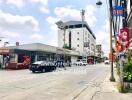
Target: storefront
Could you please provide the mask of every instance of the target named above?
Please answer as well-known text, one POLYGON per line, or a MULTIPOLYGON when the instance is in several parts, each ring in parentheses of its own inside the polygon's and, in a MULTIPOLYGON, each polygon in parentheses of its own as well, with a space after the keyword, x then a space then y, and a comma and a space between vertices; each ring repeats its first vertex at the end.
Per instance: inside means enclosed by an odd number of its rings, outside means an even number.
POLYGON ((28 68, 29 65, 31 60, 31 56, 32 52, 30 51, 25 50, 13 49, 5 48, 7 49, 4 48, 2 49, 0 49, 0 54, 1 68, 5 68, 18 69, 16 68, 21 69, 28 68))
MULTIPOLYGON (((30 64, 36 61, 51 61, 64 60, 64 49, 62 48, 55 47, 43 44, 34 43, 32 44, 26 44, 18 46, 13 46, 5 48, 0 48, 0 56, 1 68, 16 69, 23 69, 28 68, 30 64)), ((65 61, 69 61, 70 62, 75 60, 78 56, 78 52, 69 50, 65 50, 65 61)))

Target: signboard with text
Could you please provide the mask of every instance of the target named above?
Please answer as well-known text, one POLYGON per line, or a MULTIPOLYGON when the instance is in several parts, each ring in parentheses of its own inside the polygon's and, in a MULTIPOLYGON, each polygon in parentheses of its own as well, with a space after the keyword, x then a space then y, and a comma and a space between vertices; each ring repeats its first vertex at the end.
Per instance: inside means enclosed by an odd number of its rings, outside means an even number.
POLYGON ((0 49, 0 54, 5 53, 10 53, 10 50, 8 49, 0 49))
POLYGON ((120 6, 116 6, 112 7, 112 15, 115 16, 123 16, 123 12, 124 8, 120 6))

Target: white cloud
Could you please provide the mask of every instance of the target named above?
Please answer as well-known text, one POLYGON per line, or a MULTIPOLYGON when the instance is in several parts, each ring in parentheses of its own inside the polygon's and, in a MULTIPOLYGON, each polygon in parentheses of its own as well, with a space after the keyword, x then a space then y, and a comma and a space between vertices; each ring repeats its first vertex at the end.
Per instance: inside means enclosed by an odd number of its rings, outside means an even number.
POLYGON ((59 18, 55 18, 50 16, 46 18, 46 20, 50 25, 54 25, 58 20, 61 20, 59 18))
POLYGON ((92 25, 93 27, 94 25, 97 20, 94 14, 95 14, 96 10, 96 8, 92 5, 87 5, 85 9, 86 9, 85 18, 88 23, 88 24, 91 28, 92 25))
POLYGON ((97 44, 102 44, 102 49, 104 52, 106 56, 108 56, 110 49, 109 44, 110 46, 110 38, 109 34, 110 36, 109 31, 109 24, 108 20, 105 20, 105 24, 101 26, 100 30, 98 30, 96 34, 96 40, 97 38, 96 43, 97 44))
POLYGON ((49 14, 50 12, 50 10, 48 8, 48 0, 30 0, 31 3, 34 3, 39 4, 39 8, 40 12, 44 13, 45 14, 49 14))
POLYGON ((8 38, 6 37, 11 38, 20 38, 20 34, 15 32, 3 31, 2 30, 0 35, 3 35, 1 36, 8 38))
POLYGON ((50 12, 51 11, 47 8, 42 6, 41 8, 40 6, 40 11, 45 14, 49 14, 50 12))
POLYGON ((11 31, 9 30, 14 31, 21 32, 19 31, 24 32, 29 32, 38 31, 39 29, 39 24, 37 20, 32 16, 27 16, 13 15, 9 13, 6 13, 0 10, 0 27, 1 29, 11 31))
POLYGON ((47 34, 45 34, 45 40, 46 44, 52 45, 53 46, 57 46, 57 35, 58 37, 57 30, 58 30, 56 25, 51 25, 50 30, 51 31, 47 34))
POLYGON ((54 13, 56 14, 57 18, 59 18, 65 21, 72 20, 81 20, 80 13, 80 11, 71 7, 72 6, 67 6, 65 7, 56 7, 54 13))
POLYGON ((36 33, 32 35, 31 34, 30 39, 35 40, 42 40, 44 37, 40 34, 36 33))
POLYGON ((25 2, 25 0, 5 0, 6 3, 9 4, 13 5, 19 8, 23 7, 25 2))
POLYGON ((4 1, 1 0, 0 3, 0 4, 4 1))
MULTIPOLYGON (((6 38, 4 39, 8 39, 10 43, 14 44, 14 42, 19 41, 21 43, 23 43, 24 41, 24 43, 32 41, 32 39, 31 41, 28 37, 32 34, 36 32, 39 32, 39 24, 37 20, 32 16, 25 16, 15 15, 8 13, 6 13, 0 10, 0 36, 2 36, 6 38)), ((38 36, 37 36, 36 37, 40 39, 42 38, 38 36)), ((4 41, 3 38, 2 41, 4 41)))
POLYGON ((105 24, 104 25, 103 24, 101 28, 105 30, 108 30, 109 28, 109 22, 106 18, 105 20, 105 24))
POLYGON ((38 3, 46 6, 48 5, 48 0, 29 0, 34 3, 38 3))
MULTIPOLYGON (((80 10, 77 9, 70 5, 71 6, 61 7, 56 7, 54 13, 55 13, 57 18, 59 18, 64 21, 75 20, 81 20, 80 10)), ((94 24, 97 20, 94 14, 95 14, 96 10, 96 8, 92 5, 87 5, 85 8, 86 12, 85 10, 85 19, 89 25, 90 27, 94 26, 94 24)))
POLYGON ((8 46, 11 45, 13 46, 14 45, 16 44, 14 43, 18 41, 22 43, 24 41, 21 41, 25 39, 25 37, 23 38, 22 34, 23 36, 23 34, 11 31, 6 30, 2 30, 0 27, 0 38, 1 42, 0 43, 0 47, 3 46, 4 46, 4 42, 9 42, 8 46))

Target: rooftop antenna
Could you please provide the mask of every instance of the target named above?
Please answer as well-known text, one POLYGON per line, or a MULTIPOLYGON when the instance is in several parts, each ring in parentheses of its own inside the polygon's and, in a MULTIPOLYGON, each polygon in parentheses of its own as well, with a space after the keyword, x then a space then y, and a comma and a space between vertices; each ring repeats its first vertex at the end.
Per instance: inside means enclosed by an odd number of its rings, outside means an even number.
POLYGON ((84 11, 82 8, 81 13, 82 23, 85 19, 85 9, 84 11))

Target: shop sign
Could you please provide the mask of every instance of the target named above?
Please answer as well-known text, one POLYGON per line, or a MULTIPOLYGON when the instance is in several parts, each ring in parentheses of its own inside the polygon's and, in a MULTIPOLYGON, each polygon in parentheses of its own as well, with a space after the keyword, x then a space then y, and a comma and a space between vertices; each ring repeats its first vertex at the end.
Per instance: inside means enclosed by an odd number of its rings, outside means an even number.
POLYGON ((9 53, 11 51, 8 49, 0 49, 0 53, 9 53))

